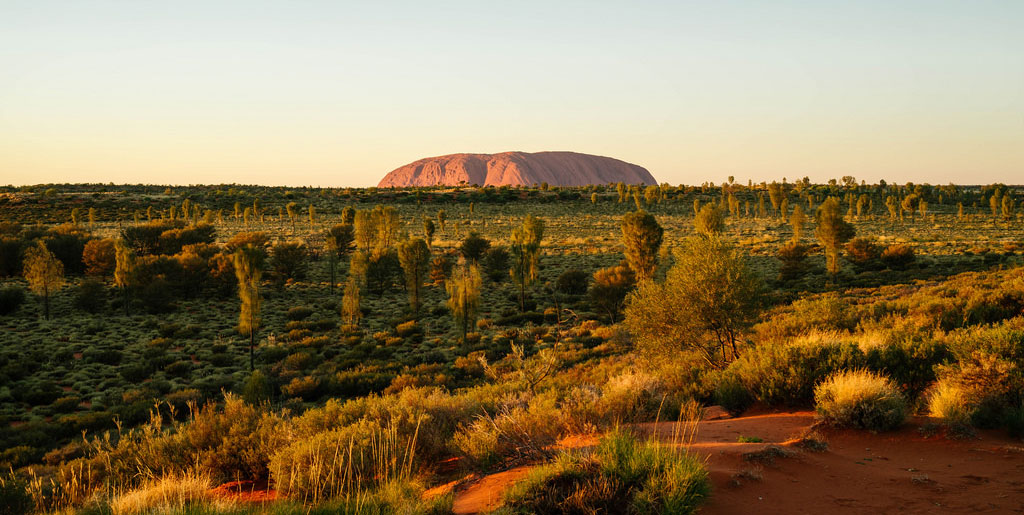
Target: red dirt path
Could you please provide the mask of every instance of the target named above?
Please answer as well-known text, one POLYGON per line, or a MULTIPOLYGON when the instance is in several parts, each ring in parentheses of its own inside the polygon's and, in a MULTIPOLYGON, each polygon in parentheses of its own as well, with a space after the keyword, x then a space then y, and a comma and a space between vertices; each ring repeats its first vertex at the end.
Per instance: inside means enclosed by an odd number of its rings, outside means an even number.
MULTIPOLYGON (((999 432, 981 432, 977 438, 951 441, 942 436, 924 437, 918 429, 929 419, 915 419, 898 431, 874 434, 866 431, 820 429, 829 446, 823 453, 797 449, 794 438, 815 424, 813 412, 779 412, 703 421, 689 449, 705 458, 712 482, 712 495, 700 512, 712 514, 761 513, 810 514, 841 513, 1024 513, 1024 444, 999 432), (745 460, 742 454, 763 449, 773 444, 795 452, 792 457, 779 458, 770 463, 756 463, 745 460), (761 438, 761 443, 738 443, 739 436, 761 438)), ((501 494, 530 471, 528 465, 484 477, 455 493, 455 514, 484 513, 500 506, 501 494)), ((653 434, 667 445, 673 445, 673 423, 636 425, 641 434, 653 434)), ((563 446, 578 448, 594 445, 596 438, 574 437, 563 446)))

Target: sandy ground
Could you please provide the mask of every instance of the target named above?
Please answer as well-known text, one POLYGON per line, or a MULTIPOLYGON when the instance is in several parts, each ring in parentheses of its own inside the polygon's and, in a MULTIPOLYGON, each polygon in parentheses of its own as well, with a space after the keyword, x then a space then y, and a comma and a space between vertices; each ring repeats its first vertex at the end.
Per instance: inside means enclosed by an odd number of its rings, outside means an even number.
MULTIPOLYGON (((673 423, 643 424, 635 427, 643 434, 653 434, 666 445, 684 445, 705 458, 713 485, 712 496, 701 511, 710 514, 763 513, 807 514, 852 513, 1024 513, 1024 444, 998 432, 983 432, 973 439, 951 440, 937 434, 926 438, 919 429, 928 419, 914 419, 898 431, 874 434, 866 431, 818 429, 828 444, 827 451, 815 452, 798 447, 795 438, 815 424, 812 411, 763 413, 740 417, 701 421, 691 443, 680 443, 673 423), (790 454, 769 460, 746 457, 774 444, 790 454), (762 440, 755 443, 738 443, 740 436, 762 440)), ((455 514, 484 513, 500 506, 501 494, 530 471, 527 465, 480 478, 456 489, 455 514)), ((596 437, 574 437, 561 442, 565 448, 585 448, 596 443, 596 437)))

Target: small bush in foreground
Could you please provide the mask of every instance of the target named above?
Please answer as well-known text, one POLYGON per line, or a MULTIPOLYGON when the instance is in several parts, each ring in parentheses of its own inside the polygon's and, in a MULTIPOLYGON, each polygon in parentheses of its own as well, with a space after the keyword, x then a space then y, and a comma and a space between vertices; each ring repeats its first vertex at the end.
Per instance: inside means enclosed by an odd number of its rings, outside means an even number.
POLYGON ((833 374, 815 388, 815 398, 816 408, 819 418, 829 423, 840 426, 874 430, 885 430, 895 428, 902 424, 907 415, 906 401, 894 384, 886 377, 864 370, 854 370, 833 374))
POLYGON ((659 446, 655 441, 641 442, 623 432, 615 431, 604 437, 593 454, 562 454, 551 464, 539 468, 507 494, 504 513, 670 513, 677 514, 694 513, 709 493, 708 473, 699 460, 688 454, 679 454, 671 448, 659 446))

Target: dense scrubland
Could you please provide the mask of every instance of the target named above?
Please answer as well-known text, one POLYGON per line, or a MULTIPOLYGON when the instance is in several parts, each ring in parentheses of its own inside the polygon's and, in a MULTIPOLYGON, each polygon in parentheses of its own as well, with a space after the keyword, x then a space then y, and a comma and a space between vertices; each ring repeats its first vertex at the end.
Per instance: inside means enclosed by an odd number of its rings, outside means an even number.
POLYGON ((752 406, 814 407, 823 423, 879 431, 897 428, 912 413, 933 417, 937 433, 968 439, 979 428, 1000 428, 1019 438, 1024 432, 1024 268, 1024 231, 1014 186, 867 185, 846 178, 829 184, 791 183, 632 187, 620 184, 575 188, 288 189, 237 185, 173 187, 96 185, 52 185, 0 188, 0 500, 9 512, 245 512, 448 513, 452 496, 421 497, 424 489, 462 476, 522 463, 547 463, 508 494, 505 513, 689 512, 711 493, 701 461, 681 450, 645 442, 629 432, 630 424, 658 419, 693 422, 705 406, 717 404, 738 415, 752 406), (278 496, 270 505, 246 503, 215 494, 214 486, 241 480, 278 496), (556 450, 561 436, 607 433, 595 449, 581 453, 556 450))

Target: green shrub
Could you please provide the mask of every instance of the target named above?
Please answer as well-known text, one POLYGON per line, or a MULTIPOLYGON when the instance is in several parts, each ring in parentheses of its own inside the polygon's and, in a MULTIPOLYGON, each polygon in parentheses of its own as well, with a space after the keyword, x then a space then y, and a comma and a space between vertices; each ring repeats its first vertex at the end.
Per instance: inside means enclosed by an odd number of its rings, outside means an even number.
POLYGON ((282 386, 282 392, 291 397, 298 397, 307 400, 313 399, 318 395, 320 384, 320 380, 313 376, 303 376, 294 378, 286 385, 282 386))
POLYGON ((25 293, 21 288, 15 287, 8 287, 4 288, 0 288, 0 315, 4 315, 12 313, 18 309, 25 302, 25 293))
POLYGON ((744 353, 725 370, 723 381, 730 380, 738 382, 750 393, 753 399, 765 404, 806 405, 814 399, 814 386, 837 370, 863 367, 865 358, 856 343, 843 341, 835 335, 828 333, 814 333, 782 344, 765 344, 751 349, 744 353))
POLYGON ((563 426, 563 412, 558 408, 553 395, 533 396, 527 394, 505 401, 496 411, 495 415, 483 414, 462 430, 455 434, 452 443, 464 457, 476 466, 485 468, 508 458, 533 458, 549 456, 548 448, 557 441, 563 426))
POLYGON ((864 370, 855 370, 835 373, 815 388, 815 400, 818 417, 827 422, 838 426, 874 430, 886 430, 895 428, 902 424, 907 415, 907 406, 904 398, 892 381, 881 375, 864 370))
POLYGON ((556 291, 565 295, 573 295, 577 296, 585 294, 588 290, 590 274, 580 270, 567 270, 558 276, 556 280, 556 291))
POLYGON ((943 418, 952 423, 962 424, 967 418, 973 426, 985 428, 1003 427, 1011 420, 1013 412, 1024 400, 1021 392, 1024 385, 1020 368, 1016 362, 977 350, 971 357, 952 365, 939 368, 940 379, 929 398, 929 409, 933 415, 943 418))
POLYGON ((708 473, 697 458, 688 454, 680 454, 671 448, 652 442, 640 442, 620 430, 605 436, 592 454, 561 454, 553 463, 538 468, 506 494, 504 513, 666 513, 681 514, 694 513, 710 492, 708 473))
POLYGON ((295 321, 304 320, 313 314, 313 309, 307 306, 298 306, 290 308, 287 312, 286 316, 288 320, 295 321))
POLYGON ((6 473, 4 476, 0 476, 0 515, 21 515, 31 513, 34 507, 33 499, 29 493, 27 483, 10 473, 6 473))
POLYGON ((87 313, 96 313, 105 309, 107 302, 107 292, 105 286, 101 281, 91 278, 87 278, 82 281, 76 289, 74 301, 75 307, 87 313))
POLYGON ((740 415, 753 403, 753 399, 749 391, 738 381, 730 377, 726 377, 720 382, 715 392, 715 398, 716 402, 734 416, 740 415))

